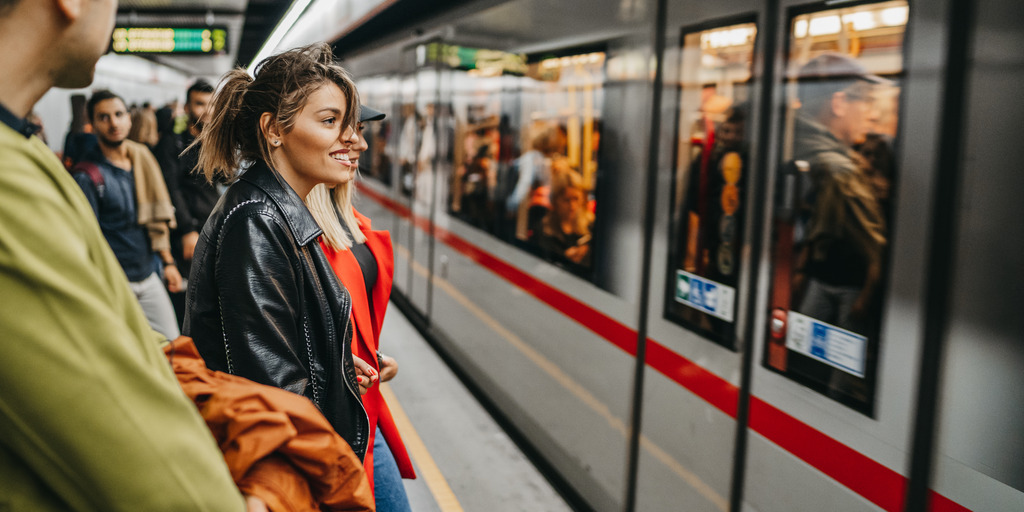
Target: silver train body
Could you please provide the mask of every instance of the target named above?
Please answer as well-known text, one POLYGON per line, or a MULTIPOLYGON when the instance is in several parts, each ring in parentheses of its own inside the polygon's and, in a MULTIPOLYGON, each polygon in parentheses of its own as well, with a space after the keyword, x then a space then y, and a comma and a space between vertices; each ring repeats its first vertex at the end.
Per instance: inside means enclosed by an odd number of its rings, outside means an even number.
MULTIPOLYGON (((1024 506, 1024 230, 1017 200, 1024 188, 1021 122, 1024 117, 1024 18, 1016 2, 1004 0, 860 1, 746 0, 479 0, 388 3, 342 33, 307 34, 307 39, 335 39, 336 53, 358 82, 363 103, 389 114, 386 121, 365 127, 372 148, 363 156, 358 207, 380 229, 390 229, 395 246, 395 292, 400 303, 580 510, 791 511, 1022 511, 1024 506), (853 323, 805 307, 822 175, 800 152, 799 118, 812 104, 801 91, 809 62, 832 53, 835 74, 872 83, 869 103, 850 87, 831 99, 872 109, 870 139, 850 142, 873 170, 860 206, 876 212, 874 273, 840 274, 832 297, 856 297, 873 284, 853 323), (554 250, 538 241, 553 226, 560 179, 569 173, 581 179, 574 218, 586 218, 586 228, 554 250)), ((56 93, 39 107, 61 127, 68 93, 56 93)), ((167 80, 166 95, 181 97, 187 80, 176 75, 167 80)), ((134 96, 158 102, 164 97, 141 88, 134 96)), ((100 86, 120 75, 100 69, 100 86)), ((833 253, 859 254, 856 244, 833 253)))
POLYGON ((336 41, 336 51, 358 82, 364 103, 389 113, 387 125, 366 127, 373 147, 364 159, 360 209, 393 235, 396 246, 395 288, 420 324, 583 507, 596 510, 779 511, 963 510, 1024 511, 1024 226, 1015 199, 1024 188, 1021 139, 1024 21, 1014 2, 904 2, 514 0, 463 3, 396 26, 371 18, 336 41), (815 193, 813 173, 793 148, 796 122, 804 65, 822 52, 846 54, 887 85, 874 88, 872 131, 888 142, 889 160, 882 191, 874 195, 884 214, 882 269, 866 322, 853 329, 802 308, 800 281, 815 193), (568 142, 545 156, 584 177, 587 209, 593 214, 585 266, 544 252, 522 236, 521 212, 508 199, 522 175, 533 139, 555 126, 568 142), (740 158, 716 185, 701 154, 727 141, 726 125, 740 108, 745 113, 740 158))

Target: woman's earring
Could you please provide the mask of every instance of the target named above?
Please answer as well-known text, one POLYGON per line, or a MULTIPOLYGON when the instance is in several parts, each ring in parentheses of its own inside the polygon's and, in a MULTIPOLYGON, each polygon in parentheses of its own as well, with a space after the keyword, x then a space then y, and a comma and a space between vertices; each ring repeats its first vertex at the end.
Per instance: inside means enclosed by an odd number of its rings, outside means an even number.
POLYGON ((275 140, 271 143, 275 146, 279 146, 280 144, 280 140, 275 140))

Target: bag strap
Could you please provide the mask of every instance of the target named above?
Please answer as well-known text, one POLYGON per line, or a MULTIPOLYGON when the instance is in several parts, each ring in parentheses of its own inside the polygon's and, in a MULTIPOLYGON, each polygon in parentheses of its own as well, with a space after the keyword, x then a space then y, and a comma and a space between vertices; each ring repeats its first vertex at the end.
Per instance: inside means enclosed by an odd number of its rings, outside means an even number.
POLYGON ((79 173, 85 173, 93 184, 97 191, 99 198, 103 198, 105 190, 105 184, 103 176, 99 168, 95 163, 84 161, 80 161, 73 166, 70 171, 72 175, 79 173))

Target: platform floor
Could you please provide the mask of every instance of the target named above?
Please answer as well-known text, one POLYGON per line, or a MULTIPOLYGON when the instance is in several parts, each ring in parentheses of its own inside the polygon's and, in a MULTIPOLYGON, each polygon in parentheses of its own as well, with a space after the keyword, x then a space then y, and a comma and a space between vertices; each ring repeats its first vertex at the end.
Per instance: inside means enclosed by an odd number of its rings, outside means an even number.
POLYGON ((572 510, 464 386, 397 308, 392 304, 385 319, 381 336, 381 350, 399 361, 399 374, 390 382, 382 385, 382 391, 391 408, 418 475, 417 479, 404 481, 414 512, 431 512, 486 511, 491 512, 559 512, 572 510))

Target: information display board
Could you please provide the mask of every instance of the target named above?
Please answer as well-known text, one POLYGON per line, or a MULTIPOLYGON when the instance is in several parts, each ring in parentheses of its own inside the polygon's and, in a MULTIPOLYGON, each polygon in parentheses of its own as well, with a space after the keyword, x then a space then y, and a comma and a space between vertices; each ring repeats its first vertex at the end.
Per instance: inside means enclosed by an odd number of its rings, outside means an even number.
POLYGON ((223 27, 115 27, 112 36, 111 48, 115 53, 124 54, 212 54, 227 52, 227 29, 223 27))

